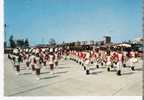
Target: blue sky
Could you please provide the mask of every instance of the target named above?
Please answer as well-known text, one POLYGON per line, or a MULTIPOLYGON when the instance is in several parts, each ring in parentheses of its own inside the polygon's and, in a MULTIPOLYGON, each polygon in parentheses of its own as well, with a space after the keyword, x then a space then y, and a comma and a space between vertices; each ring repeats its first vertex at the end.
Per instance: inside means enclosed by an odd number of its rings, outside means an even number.
POLYGON ((57 41, 60 42, 64 41, 68 42, 80 40, 102 40, 103 35, 111 35, 114 42, 117 41, 121 41, 126 40, 133 39, 142 33, 142 23, 141 4, 142 0, 4 0, 5 23, 9 26, 7 28, 6 39, 8 40, 10 36, 10 35, 14 35, 15 39, 22 38, 27 38, 29 39, 31 44, 33 45, 41 43, 48 43, 49 38, 53 38, 57 41))

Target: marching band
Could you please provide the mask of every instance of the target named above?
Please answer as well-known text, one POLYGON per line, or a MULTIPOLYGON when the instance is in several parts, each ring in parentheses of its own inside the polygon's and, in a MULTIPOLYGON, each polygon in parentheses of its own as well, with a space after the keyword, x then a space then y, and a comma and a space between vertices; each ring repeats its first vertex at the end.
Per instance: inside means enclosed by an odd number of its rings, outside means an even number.
POLYGON ((75 62, 80 65, 87 75, 89 75, 91 72, 90 68, 92 66, 97 69, 102 67, 100 66, 105 66, 105 67, 109 73, 113 68, 115 70, 117 75, 119 76, 122 75, 122 68, 129 67, 130 67, 133 72, 135 69, 135 65, 138 61, 137 51, 136 53, 136 51, 126 52, 128 51, 116 50, 103 50, 99 49, 83 51, 81 50, 65 50, 61 48, 28 48, 24 49, 16 48, 18 49, 14 49, 13 52, 8 54, 8 58, 11 59, 12 62, 14 66, 17 75, 19 75, 21 71, 20 66, 21 68, 21 63, 25 63, 25 69, 27 70, 31 70, 32 74, 35 75, 37 80, 40 80, 41 69, 43 66, 46 70, 48 65, 51 73, 52 74, 54 74, 55 70, 58 66, 59 62, 62 58, 66 60, 66 61, 70 60, 75 62), (128 62, 130 63, 127 63, 128 62))

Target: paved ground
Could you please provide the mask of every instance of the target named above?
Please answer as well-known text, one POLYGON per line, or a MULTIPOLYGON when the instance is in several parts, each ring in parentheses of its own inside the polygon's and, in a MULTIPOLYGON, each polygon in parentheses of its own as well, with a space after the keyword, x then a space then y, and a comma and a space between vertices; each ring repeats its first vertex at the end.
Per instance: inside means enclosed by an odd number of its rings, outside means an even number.
POLYGON ((22 64, 22 68, 21 75, 17 76, 13 68, 12 64, 5 54, 4 61, 4 65, 5 63, 4 70, 4 95, 7 96, 125 96, 142 96, 142 91, 143 93, 142 86, 142 61, 139 61, 139 63, 136 68, 136 71, 132 72, 129 68, 124 68, 123 70, 123 74, 122 76, 118 76, 117 77, 116 72, 107 72, 106 68, 104 67, 97 69, 92 69, 91 71, 91 75, 85 75, 85 72, 82 67, 74 62, 70 61, 61 61, 60 64, 56 70, 54 75, 50 74, 49 69, 45 70, 46 69, 42 69, 41 80, 36 80, 34 75, 32 75, 30 71, 26 70, 24 70, 24 64, 22 64))

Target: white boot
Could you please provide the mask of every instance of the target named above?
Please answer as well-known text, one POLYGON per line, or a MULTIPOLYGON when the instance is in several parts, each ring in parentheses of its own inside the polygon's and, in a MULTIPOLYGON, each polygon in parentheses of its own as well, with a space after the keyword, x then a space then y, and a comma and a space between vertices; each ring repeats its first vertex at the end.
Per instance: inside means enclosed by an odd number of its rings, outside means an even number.
POLYGON ((19 75, 19 72, 16 72, 16 75, 19 75))
POLYGON ((40 77, 38 76, 36 76, 36 80, 40 80, 40 77))

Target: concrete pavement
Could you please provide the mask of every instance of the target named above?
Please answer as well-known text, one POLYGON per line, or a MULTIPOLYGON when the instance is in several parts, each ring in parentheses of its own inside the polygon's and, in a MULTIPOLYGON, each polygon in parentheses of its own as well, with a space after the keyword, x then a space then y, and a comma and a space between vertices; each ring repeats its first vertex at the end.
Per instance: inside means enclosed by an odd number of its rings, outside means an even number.
POLYGON ((74 62, 67 60, 69 61, 63 61, 65 60, 60 61, 59 67, 55 70, 55 74, 51 74, 49 70, 50 69, 42 69, 41 79, 40 80, 36 80, 34 75, 31 74, 30 69, 29 71, 24 69, 26 65, 22 64, 21 71, 21 73, 18 77, 15 73, 15 71, 12 64, 8 59, 6 55, 5 54, 4 61, 4 65, 5 63, 4 70, 4 95, 7 96, 142 96, 143 89, 142 88, 142 61, 139 61, 139 64, 137 64, 136 71, 132 71, 128 68, 123 68, 122 72, 123 74, 122 76, 118 76, 117 77, 116 72, 107 72, 106 68, 104 67, 97 69, 95 69, 91 70, 91 74, 89 75, 85 75, 85 72, 82 67, 74 62))

